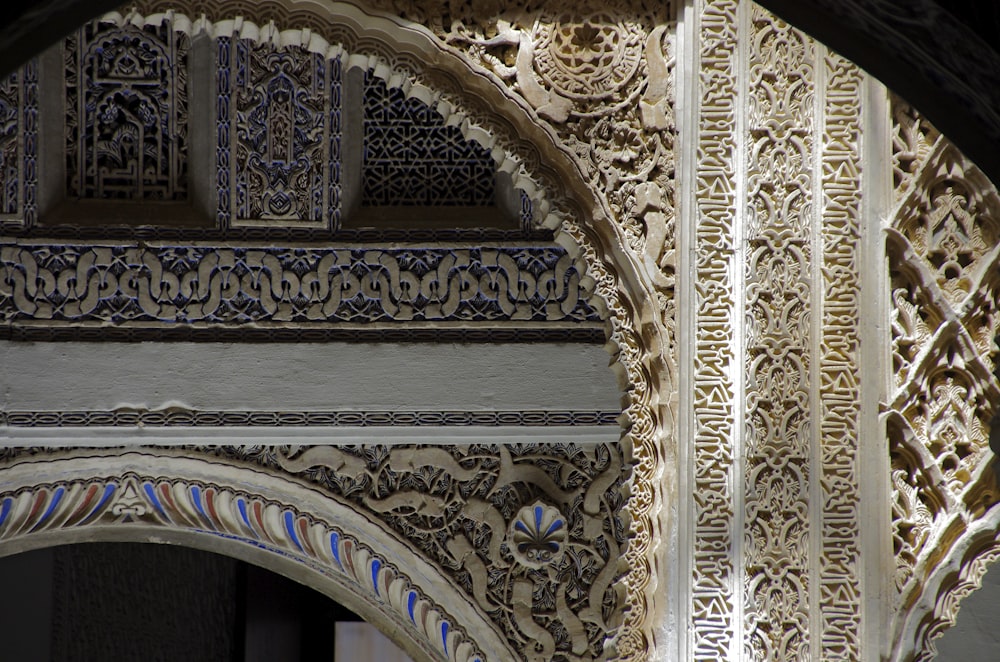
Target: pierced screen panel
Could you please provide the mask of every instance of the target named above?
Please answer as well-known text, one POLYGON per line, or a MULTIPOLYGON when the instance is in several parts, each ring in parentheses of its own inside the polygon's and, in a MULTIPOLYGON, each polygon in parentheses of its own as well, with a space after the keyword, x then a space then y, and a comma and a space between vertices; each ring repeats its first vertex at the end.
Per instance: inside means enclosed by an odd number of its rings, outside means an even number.
POLYGON ((458 128, 445 125, 443 117, 434 109, 416 99, 407 99, 401 89, 387 87, 384 81, 368 72, 365 78, 363 101, 364 109, 364 138, 362 206, 493 206, 496 198, 495 165, 489 151, 473 141, 466 140, 458 128))
POLYGON ((67 38, 65 52, 67 119, 67 196, 88 199, 151 201, 182 201, 187 199, 187 71, 188 37, 183 33, 174 31, 168 21, 140 28, 130 25, 122 26, 94 21, 67 38))

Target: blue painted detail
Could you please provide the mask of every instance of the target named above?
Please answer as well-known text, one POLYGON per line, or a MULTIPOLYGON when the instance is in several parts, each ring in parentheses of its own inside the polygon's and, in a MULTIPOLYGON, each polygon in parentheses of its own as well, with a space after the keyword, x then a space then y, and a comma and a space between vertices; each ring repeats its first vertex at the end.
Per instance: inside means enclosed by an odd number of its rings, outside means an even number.
POLYGON ((379 570, 381 566, 381 561, 378 559, 373 559, 371 566, 371 577, 376 596, 380 597, 380 594, 378 586, 377 577, 379 570))
POLYGON ((448 654, 447 635, 450 625, 447 621, 443 621, 441 625, 441 633, 444 651, 446 657, 448 654))
POLYGON ((564 523, 562 519, 556 519, 550 526, 547 530, 544 535, 547 537, 557 530, 562 527, 564 523))
POLYGON ((531 533, 527 528, 527 527, 523 522, 519 520, 519 521, 515 522, 515 529, 530 535, 531 533))
POLYGON ((341 568, 344 568, 339 555, 339 536, 337 532, 330 532, 330 543, 331 551, 336 561, 341 568))
POLYGON ((2 526, 9 514, 12 507, 13 499, 12 497, 8 497, 4 499, 2 507, 0 507, 0 526, 2 526))
POLYGON ((540 506, 535 506, 534 510, 535 522, 535 528, 538 532, 540 529, 543 513, 543 508, 540 506))
POLYGON ((99 501, 91 511, 80 523, 81 524, 85 523, 95 516, 100 511, 116 490, 115 484, 110 483, 105 486, 104 492, 99 501))
POLYGON ((155 489, 152 483, 147 482, 142 485, 149 500, 163 517, 169 519, 161 503, 155 493, 155 489))
POLYGON ((238 509, 240 513, 242 519, 248 529, 249 530, 254 533, 255 537, 257 537, 255 532, 249 520, 246 507, 246 501, 241 497, 237 499, 238 509))
POLYGON ((202 494, 201 489, 195 485, 190 487, 195 507, 207 522, 211 523, 211 520, 205 511, 202 502, 202 494))
POLYGON ((287 532, 298 549, 303 552, 305 551, 296 534, 294 528, 294 517, 290 511, 285 511, 284 516, 284 524, 287 532))
POLYGON ((56 508, 65 492, 65 488, 61 486, 56 489, 56 490, 45 512, 32 529, 33 531, 43 524, 56 508))
POLYGON ((415 617, 414 610, 417 597, 416 592, 411 590, 408 597, 407 607, 409 616, 410 616, 412 622, 415 624, 415 617))

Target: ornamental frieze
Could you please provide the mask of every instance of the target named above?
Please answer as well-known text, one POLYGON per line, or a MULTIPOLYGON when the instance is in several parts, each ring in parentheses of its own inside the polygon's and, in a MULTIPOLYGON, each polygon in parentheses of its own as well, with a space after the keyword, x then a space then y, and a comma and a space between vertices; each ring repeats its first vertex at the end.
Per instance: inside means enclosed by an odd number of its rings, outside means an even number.
POLYGON ((562 325, 601 324, 599 312, 590 304, 572 259, 560 247, 530 247, 393 249, 367 248, 305 248, 115 245, 34 245, 22 243, 0 246, 0 316, 5 324, 67 324, 116 325, 140 323, 233 325, 279 323, 300 324, 432 322, 439 323, 553 323, 562 325))

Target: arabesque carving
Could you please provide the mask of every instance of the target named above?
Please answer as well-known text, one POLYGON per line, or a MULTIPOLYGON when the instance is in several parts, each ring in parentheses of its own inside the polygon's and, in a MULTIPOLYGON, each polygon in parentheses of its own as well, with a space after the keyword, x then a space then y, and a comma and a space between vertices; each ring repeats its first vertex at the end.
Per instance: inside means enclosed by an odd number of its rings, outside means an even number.
POLYGON ((892 659, 930 660, 936 652, 931 640, 954 622, 961 598, 979 584, 988 561, 996 556, 998 494, 989 442, 991 420, 1000 401, 1000 384, 995 375, 998 242, 1000 203, 995 187, 964 157, 915 112, 896 99, 894 111, 894 158, 898 196, 887 239, 892 291, 892 357, 896 375, 886 417, 891 464, 892 516, 898 610, 894 618, 892 659))
POLYGON ((187 74, 188 36, 165 21, 140 27, 95 21, 67 38, 65 50, 66 64, 66 156, 68 164, 66 190, 68 197, 84 199, 121 199, 139 201, 182 201, 187 199, 188 105, 187 74))
POLYGON ((746 369, 745 552, 746 650, 752 660, 788 660, 808 658, 810 632, 808 623, 811 585, 808 539, 819 534, 811 530, 809 491, 815 477, 810 458, 812 411, 810 400, 811 342, 811 295, 813 176, 814 135, 818 127, 814 111, 816 47, 806 36, 754 6, 750 16, 750 40, 747 191, 749 210, 746 232, 746 369))
POLYGON ((656 646, 653 635, 657 583, 653 570, 661 541, 665 500, 673 487, 661 482, 664 461, 672 463, 673 297, 674 246, 673 211, 673 6, 655 2, 639 10, 596 3, 571 10, 496 7, 496 16, 484 15, 481 7, 456 7, 447 13, 423 6, 387 7, 395 18, 375 17, 376 7, 285 2, 173 2, 154 0, 115 20, 138 26, 161 11, 173 21, 174 29, 193 35, 204 29, 213 37, 235 35, 284 46, 297 45, 328 56, 349 53, 352 66, 370 70, 442 113, 445 122, 488 149, 499 170, 512 176, 514 187, 526 192, 538 224, 556 229, 562 241, 573 246, 570 256, 604 303, 611 323, 611 341, 629 387, 625 411, 628 457, 635 466, 628 509, 633 533, 620 571, 630 607, 620 628, 609 627, 600 655, 639 660, 656 646), (546 86, 565 79, 565 68, 587 71, 598 84, 546 86), (551 58, 535 58, 534 47, 545 42, 551 58), (614 43, 627 44, 623 58, 618 58, 614 43))
MULTIPOLYGON (((381 520, 438 564, 487 613, 526 660, 598 659, 604 653, 604 640, 621 618, 623 594, 615 585, 627 531, 622 506, 623 460, 620 449, 610 445, 592 447, 517 444, 508 446, 424 447, 370 446, 299 449, 253 449, 247 459, 302 476, 351 501, 381 520), (535 533, 550 537, 521 547, 518 537, 507 538, 509 529, 515 531, 524 508, 537 508, 546 529, 535 533), (559 506, 558 510, 535 502, 541 499, 559 506), (545 543, 558 539, 557 549, 551 550, 545 543), (540 558, 539 547, 549 558, 540 558)), ((246 450, 234 449, 223 453, 246 458, 246 450)))

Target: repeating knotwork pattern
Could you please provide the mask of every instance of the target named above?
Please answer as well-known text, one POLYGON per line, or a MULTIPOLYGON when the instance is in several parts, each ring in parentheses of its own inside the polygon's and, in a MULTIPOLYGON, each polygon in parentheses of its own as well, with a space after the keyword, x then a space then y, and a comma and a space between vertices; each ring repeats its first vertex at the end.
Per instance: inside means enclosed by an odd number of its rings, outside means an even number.
POLYGON ((996 503, 1000 500, 989 442, 991 421, 1000 398, 1000 386, 995 375, 1000 219, 1000 197, 990 181, 917 113, 898 98, 893 101, 893 143, 896 204, 887 238, 891 294, 891 356, 895 377, 886 415, 891 467, 893 546, 898 607, 894 625, 894 659, 930 660, 936 652, 932 640, 955 621, 960 599, 977 587, 988 563, 998 555, 996 503))
POLYGON ((414 321, 474 322, 497 321, 595 323, 601 318, 581 293, 580 276, 571 258, 560 248, 407 249, 231 248, 176 246, 7 246, 0 247, 0 313, 5 323, 111 323, 134 322, 243 324, 253 322, 287 322, 308 323, 414 321))

